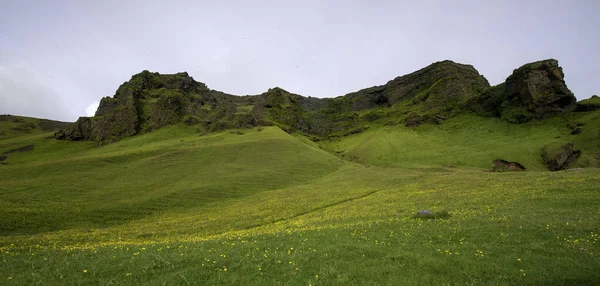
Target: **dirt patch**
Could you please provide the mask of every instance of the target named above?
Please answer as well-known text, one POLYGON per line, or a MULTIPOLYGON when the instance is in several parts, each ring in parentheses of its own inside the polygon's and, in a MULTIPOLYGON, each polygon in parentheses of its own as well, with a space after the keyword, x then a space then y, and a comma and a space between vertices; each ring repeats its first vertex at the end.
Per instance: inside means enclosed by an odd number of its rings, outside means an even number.
POLYGON ((492 171, 495 172, 516 171, 524 171, 526 168, 524 166, 519 163, 515 162, 511 162, 504 160, 501 159, 497 159, 493 161, 493 167, 492 171))
POLYGON ((35 145, 28 145, 15 149, 10 150, 4 153, 4 154, 8 154, 18 152, 23 152, 32 151, 34 149, 35 145))

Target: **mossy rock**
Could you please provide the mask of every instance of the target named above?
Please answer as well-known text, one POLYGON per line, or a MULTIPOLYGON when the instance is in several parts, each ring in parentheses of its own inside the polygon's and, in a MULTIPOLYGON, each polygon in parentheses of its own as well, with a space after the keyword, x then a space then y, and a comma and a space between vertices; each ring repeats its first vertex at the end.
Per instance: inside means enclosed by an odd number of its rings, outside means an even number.
POLYGON ((522 123, 537 119, 541 119, 557 115, 564 112, 573 111, 575 108, 576 98, 566 85, 564 79, 564 75, 562 69, 554 59, 541 61, 527 64, 513 71, 512 75, 507 78, 505 83, 484 91, 478 98, 475 105, 472 109, 489 113, 496 116, 500 116, 507 121, 514 123, 522 123))
POLYGON ((568 169, 572 165, 573 165, 580 156, 582 151, 575 149, 573 143, 554 143, 544 147, 542 150, 542 159, 543 161, 550 171, 556 171, 568 169))

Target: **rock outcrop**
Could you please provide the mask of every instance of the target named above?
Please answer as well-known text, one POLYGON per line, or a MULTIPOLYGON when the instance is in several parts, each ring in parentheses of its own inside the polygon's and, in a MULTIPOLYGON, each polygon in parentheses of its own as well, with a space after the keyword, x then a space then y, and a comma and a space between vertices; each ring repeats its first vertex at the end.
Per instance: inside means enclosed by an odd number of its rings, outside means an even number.
POLYGON ((505 160, 499 159, 497 159, 493 161, 493 167, 492 171, 495 172, 517 171, 524 171, 526 168, 522 165, 520 163, 514 162, 510 162, 505 160))
POLYGON ((434 63, 416 72, 395 78, 384 85, 364 89, 344 96, 346 106, 352 110, 362 110, 380 106, 388 106, 401 101, 413 99, 415 103, 424 102, 426 109, 438 111, 446 111, 453 108, 459 107, 484 90, 490 87, 489 83, 473 66, 461 64, 447 60, 434 63))
POLYGON ((164 75, 145 71, 133 76, 130 81, 126 82, 119 87, 113 97, 103 97, 94 117, 82 117, 69 127, 55 133, 55 138, 71 140, 92 140, 101 143, 109 143, 138 133, 152 130, 182 121, 184 115, 191 114, 206 115, 202 106, 208 104, 214 103, 214 98, 209 89, 202 83, 197 82, 186 73, 170 74, 164 75))
POLYGON ((567 111, 571 111, 575 108, 576 98, 566 85, 564 79, 564 75, 562 69, 554 59, 541 61, 527 64, 517 69, 508 77, 504 83, 484 91, 478 100, 478 103, 484 110, 502 118, 512 123, 523 123, 535 119, 540 119, 552 116, 567 111))
POLYGON ((554 150, 549 150, 545 147, 542 151, 542 158, 544 162, 550 171, 554 171, 565 170, 570 166, 578 159, 581 154, 581 150, 575 150, 572 143, 568 143, 554 150))
POLYGON ((119 87, 114 96, 103 98, 94 117, 83 117, 69 127, 55 133, 55 138, 71 140, 93 140, 101 144, 115 141, 125 137, 154 130, 166 126, 182 122, 188 125, 197 125, 196 129, 201 133, 231 128, 245 128, 268 125, 276 125, 289 132, 297 131, 323 138, 342 136, 356 130, 364 130, 367 125, 376 122, 392 125, 404 122, 408 126, 417 126, 423 124, 442 124, 445 119, 469 109, 501 117, 513 123, 520 123, 557 114, 575 108, 575 98, 565 85, 563 73, 556 60, 546 60, 539 62, 527 64, 514 71, 503 84, 491 88, 486 79, 472 66, 448 61, 436 62, 420 70, 394 79, 383 85, 360 90, 340 97, 323 99, 301 96, 277 87, 258 95, 236 96, 209 89, 205 84, 196 81, 186 73, 163 75, 146 71, 136 75, 119 87))

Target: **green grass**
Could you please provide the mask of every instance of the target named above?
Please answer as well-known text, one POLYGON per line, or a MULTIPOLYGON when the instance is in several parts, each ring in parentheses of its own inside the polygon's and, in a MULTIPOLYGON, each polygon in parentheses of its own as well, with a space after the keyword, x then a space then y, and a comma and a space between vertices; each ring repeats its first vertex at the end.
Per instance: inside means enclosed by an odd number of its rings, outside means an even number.
POLYGON ((549 144, 564 144, 572 141, 577 149, 585 150, 577 166, 584 167, 597 167, 599 162, 595 159, 600 150, 598 146, 600 124, 599 113, 595 112, 554 118, 542 121, 535 121, 524 124, 508 124, 496 118, 483 118, 472 115, 462 115, 448 120, 440 125, 426 124, 412 128, 399 125, 370 128, 359 134, 325 142, 320 144, 326 149, 352 160, 371 165, 412 168, 437 166, 446 167, 450 166, 473 167, 491 170, 493 160, 500 159, 519 162, 530 170, 545 170, 541 154, 542 148, 549 144), (571 136, 568 126, 570 122, 584 122, 586 125, 583 133, 571 136))
POLYGON ((600 97, 590 97, 592 98, 585 99, 578 102, 578 103, 583 104, 600 104, 600 97))
POLYGON ((539 153, 544 145, 569 140, 584 151, 582 166, 588 167, 597 148, 598 111, 520 125, 510 125, 499 120, 464 116, 449 120, 440 126, 424 125, 414 128, 372 125, 364 132, 316 143, 298 134, 289 135, 276 126, 198 135, 194 128, 179 124, 100 147, 88 142, 55 141, 46 132, 12 133, 0 139, 0 153, 34 143, 33 151, 11 154, 0 169, 0 285, 51 284, 162 284, 306 285, 389 284, 428 285, 451 284, 594 284, 600 280, 599 240, 600 210, 599 169, 591 168, 557 172, 544 171, 539 153), (495 157, 522 162, 529 170, 521 173, 486 173, 495 157), (426 209, 450 214, 429 219, 414 218, 417 211, 426 209), (567 124, 585 121, 584 132, 571 136, 567 124))

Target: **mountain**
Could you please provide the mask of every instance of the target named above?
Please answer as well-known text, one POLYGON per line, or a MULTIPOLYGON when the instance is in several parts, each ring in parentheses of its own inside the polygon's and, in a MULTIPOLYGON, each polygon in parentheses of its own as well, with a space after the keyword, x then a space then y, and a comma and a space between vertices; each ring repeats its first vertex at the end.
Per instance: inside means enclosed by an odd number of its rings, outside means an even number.
POLYGON ((277 87, 259 95, 247 96, 236 96, 209 89, 205 84, 196 81, 186 73, 164 75, 147 71, 137 74, 118 88, 114 96, 103 98, 94 117, 82 117, 75 124, 56 133, 56 139, 81 140, 91 140, 102 144, 116 141, 125 137, 148 132, 179 122, 198 126, 198 132, 210 132, 226 129, 276 125, 288 131, 296 131, 322 138, 364 129, 369 122, 385 117, 392 124, 403 121, 412 126, 427 122, 438 124, 445 119, 465 112, 475 112, 489 116, 497 116, 513 123, 522 123, 574 110, 576 99, 564 82, 564 75, 556 60, 546 60, 525 65, 514 71, 503 84, 491 87, 486 79, 474 67, 449 61, 436 62, 416 72, 393 79, 384 85, 363 89, 340 97, 323 99, 301 96, 277 87))
POLYGON ((600 279, 598 254, 600 138, 600 103, 597 96, 575 103, 554 60, 535 63, 516 70, 503 85, 492 86, 472 67, 444 61, 378 86, 335 98, 322 99, 300 96, 276 87, 256 96, 236 96, 212 90, 183 73, 170 75, 142 72, 118 88, 114 96, 104 98, 94 117, 82 118, 72 124, 10 115, 0 116, 0 258, 0 279, 7 285, 123 284, 128 285, 285 285, 396 284, 442 285, 449 284, 562 284, 595 285, 600 279))

